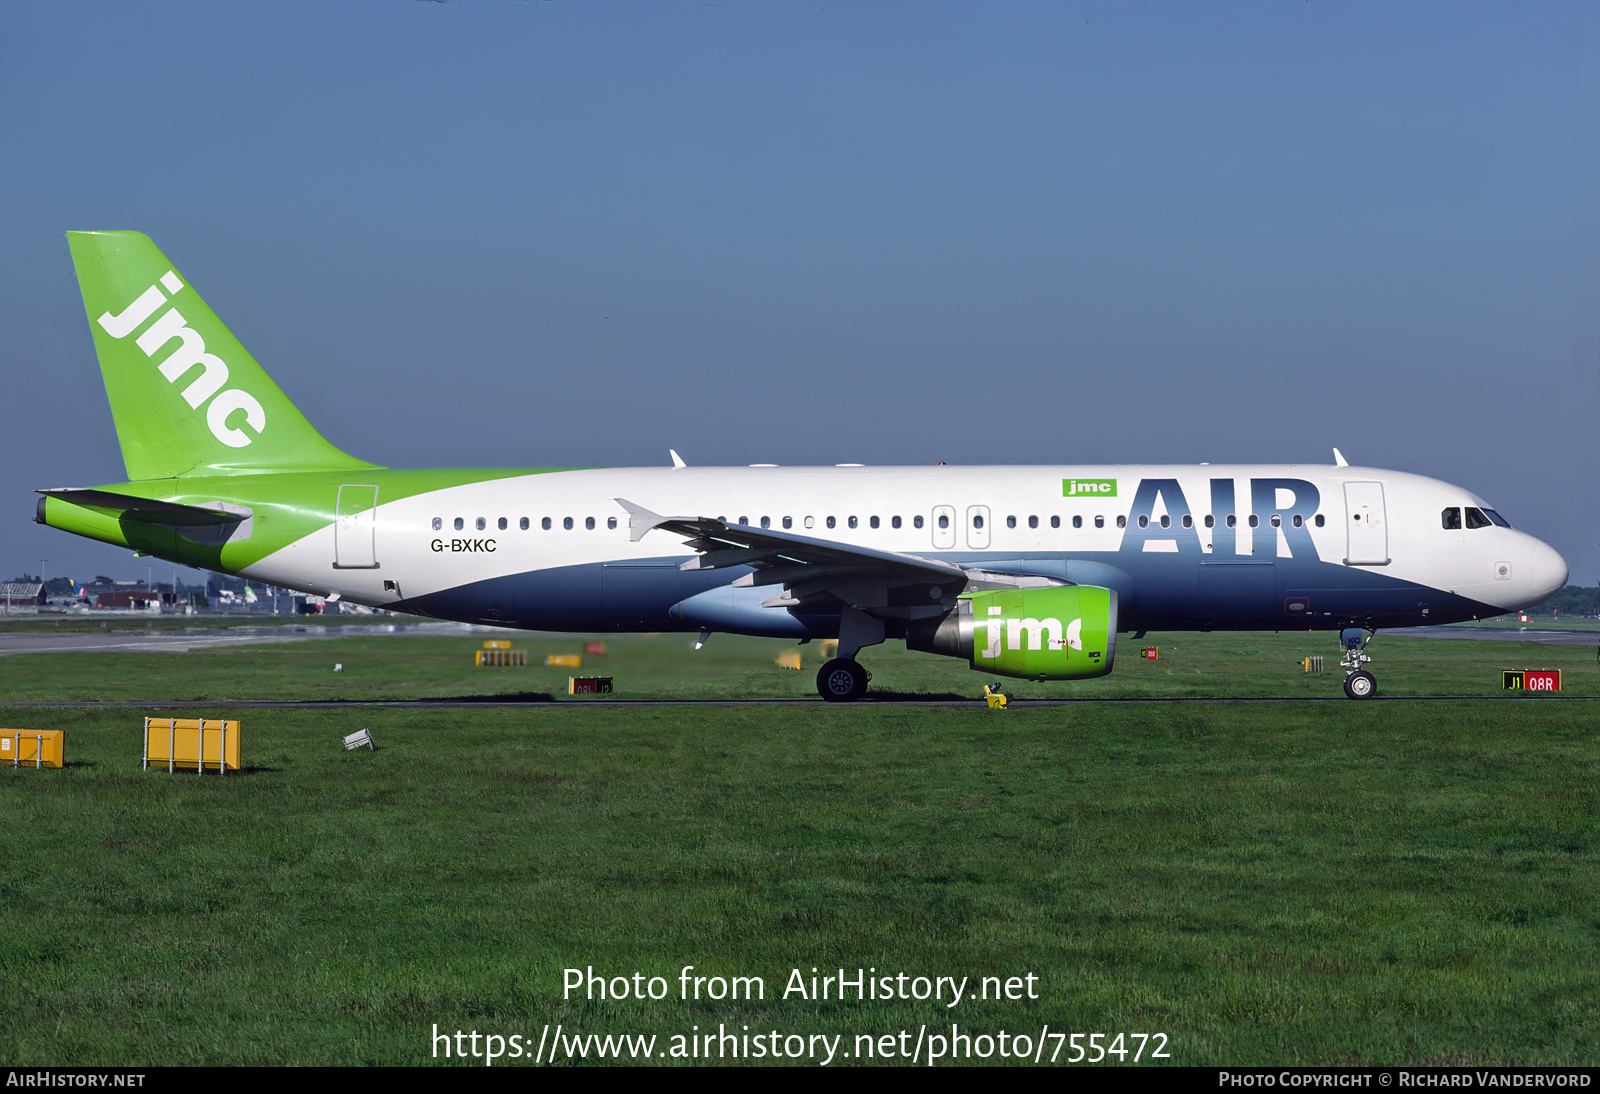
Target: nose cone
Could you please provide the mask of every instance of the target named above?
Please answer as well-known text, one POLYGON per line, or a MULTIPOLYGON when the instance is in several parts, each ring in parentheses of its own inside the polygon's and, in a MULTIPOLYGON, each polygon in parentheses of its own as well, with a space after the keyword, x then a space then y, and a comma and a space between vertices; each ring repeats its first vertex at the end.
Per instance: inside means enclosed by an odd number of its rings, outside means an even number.
POLYGON ((1542 541, 1534 540, 1528 563, 1528 573, 1536 590, 1541 590, 1528 604, 1537 604, 1564 588, 1569 575, 1568 565, 1560 554, 1542 541))
POLYGON ((1483 538, 1485 552, 1478 563, 1492 574, 1492 579, 1464 585, 1460 592, 1505 613, 1539 604, 1560 590, 1566 584, 1568 569, 1563 557, 1547 544, 1521 531, 1504 530, 1501 536, 1483 538))

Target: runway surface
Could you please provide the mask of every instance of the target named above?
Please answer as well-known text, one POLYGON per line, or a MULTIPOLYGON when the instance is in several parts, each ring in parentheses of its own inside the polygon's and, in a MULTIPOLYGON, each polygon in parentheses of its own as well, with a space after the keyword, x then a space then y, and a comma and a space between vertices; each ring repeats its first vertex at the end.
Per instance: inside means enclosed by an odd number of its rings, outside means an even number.
MULTIPOLYGON (((48 634, 0 633, 0 654, 104 651, 177 653, 248 644, 282 643, 344 637, 409 636, 441 637, 515 633, 542 638, 556 638, 562 635, 544 632, 510 632, 500 629, 438 620, 381 624, 245 626, 226 628, 195 628, 182 631, 142 633, 126 630, 48 634)), ((1600 631, 1516 629, 1498 627, 1453 625, 1379 631, 1379 642, 1386 636, 1491 641, 1524 642, 1547 645, 1600 646, 1600 631)))
POLYGON ((1527 642, 1549 645, 1592 646, 1600 645, 1600 631, 1528 629, 1486 626, 1449 625, 1443 626, 1392 629, 1379 632, 1379 640, 1386 636, 1475 640, 1527 642))
POLYGON ((178 653, 245 644, 281 643, 347 637, 417 635, 441 637, 462 636, 493 630, 452 622, 423 621, 387 624, 243 626, 227 628, 195 628, 182 631, 141 633, 129 630, 51 634, 0 633, 0 654, 66 652, 157 652, 178 653))

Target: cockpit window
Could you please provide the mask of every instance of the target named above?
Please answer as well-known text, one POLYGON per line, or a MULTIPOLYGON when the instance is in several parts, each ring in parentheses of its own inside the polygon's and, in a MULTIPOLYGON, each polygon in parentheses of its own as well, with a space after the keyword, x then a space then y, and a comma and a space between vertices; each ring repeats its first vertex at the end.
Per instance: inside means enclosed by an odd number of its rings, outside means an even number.
POLYGON ((1466 528, 1471 529, 1477 529, 1491 526, 1492 523, 1482 510, 1475 507, 1466 507, 1465 511, 1466 517, 1466 528))
POLYGON ((1446 530, 1458 530, 1462 528, 1461 517, 1461 510, 1457 507, 1449 507, 1441 511, 1442 528, 1446 530))
POLYGON ((1486 509, 1482 511, 1489 517, 1492 522, 1498 526, 1507 528, 1511 527, 1507 521, 1494 510, 1490 509, 1486 509))

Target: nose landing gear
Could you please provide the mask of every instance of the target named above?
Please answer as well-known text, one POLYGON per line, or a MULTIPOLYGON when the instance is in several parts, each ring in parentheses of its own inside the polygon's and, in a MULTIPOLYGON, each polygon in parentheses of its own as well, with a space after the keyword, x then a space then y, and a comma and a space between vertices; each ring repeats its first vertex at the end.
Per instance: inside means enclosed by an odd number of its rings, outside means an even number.
POLYGON ((1344 651, 1341 663, 1346 672, 1344 690, 1347 697, 1354 699, 1366 699, 1375 696, 1378 690, 1374 675, 1361 667, 1365 664, 1373 659, 1363 651, 1377 632, 1358 628, 1347 628, 1341 632, 1340 640, 1344 651))

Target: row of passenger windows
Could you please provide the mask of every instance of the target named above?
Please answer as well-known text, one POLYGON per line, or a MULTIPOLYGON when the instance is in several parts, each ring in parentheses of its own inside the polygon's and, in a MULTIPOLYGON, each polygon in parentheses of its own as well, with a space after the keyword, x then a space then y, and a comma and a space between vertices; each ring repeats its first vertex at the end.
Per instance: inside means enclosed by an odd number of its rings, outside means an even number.
MULTIPOLYGON (((488 518, 478 517, 474 521, 474 529, 481 531, 488 530, 488 518)), ((582 519, 585 530, 594 530, 597 526, 596 518, 591 516, 582 519)), ((566 530, 575 529, 575 517, 562 517, 562 527, 566 530)), ((499 531, 506 531, 510 525, 507 517, 499 517, 496 526, 499 531)), ((453 529, 459 531, 465 530, 465 518, 457 517, 453 521, 453 529)), ((542 530, 551 530, 553 526, 553 518, 547 516, 541 519, 542 530)), ((518 522, 518 528, 525 531, 530 528, 530 517, 521 517, 518 522)), ((435 517, 431 523, 432 529, 438 531, 443 529, 443 518, 435 517)), ((612 530, 617 528, 618 522, 616 517, 609 517, 606 521, 606 528, 612 530)))
MULTIPOLYGON (((1477 509, 1468 508, 1468 527, 1485 526, 1488 522, 1477 509), (1475 519, 1484 519, 1485 525, 1471 523, 1475 519)), ((1446 528, 1460 527, 1460 510, 1446 509, 1444 519, 1446 528), (1450 513, 1456 513, 1454 526, 1450 522, 1450 513)), ((937 528, 947 530, 951 524, 951 515, 942 512, 936 517, 937 528)), ((488 518, 477 516, 472 524, 476 531, 488 531, 488 518)), ((583 529, 593 531, 597 526, 596 517, 583 517, 583 529)), ((565 530, 575 529, 575 517, 561 517, 561 527, 565 530)), ((852 515, 844 518, 847 529, 859 528, 859 517, 852 515)), ((1040 528, 1040 519, 1036 514, 1026 517, 1027 528, 1040 528)), ((972 515, 973 529, 982 529, 986 523, 983 515, 972 515)), ((1164 515, 1156 519, 1160 528, 1171 528, 1172 516, 1164 515)), ((1107 520, 1102 514, 1092 517, 1095 529, 1104 528, 1107 520)), ((1232 513, 1224 518, 1226 528, 1236 528, 1238 517, 1232 513)), ((903 528, 902 516, 896 515, 889 518, 890 528, 903 528)), ((466 518, 453 518, 454 531, 466 530, 466 518)), ((782 529, 793 529, 795 517, 780 517, 782 529)), ((1005 518, 1006 528, 1017 529, 1019 517, 1012 515, 1005 518)), ((510 525, 507 517, 499 517, 496 524, 497 530, 506 531, 510 525)), ((1084 528, 1084 516, 1076 515, 1071 518, 1072 528, 1084 528)), ((1282 515, 1275 513, 1268 518, 1273 528, 1282 526, 1282 515)), ((881 528, 880 516, 867 517, 869 529, 881 528)), ((540 528, 552 531, 554 517, 541 518, 540 528)), ((911 522, 912 528, 924 528, 924 516, 914 515, 911 522)), ((826 529, 837 528, 838 518, 828 515, 824 520, 826 529)), ((530 529, 530 517, 520 517, 517 528, 524 531, 530 529)), ((1049 518, 1049 526, 1055 530, 1061 527, 1061 516, 1054 515, 1049 518)), ((1208 514, 1203 518, 1204 528, 1216 526, 1216 516, 1208 514)), ((1186 514, 1181 517, 1182 528, 1194 527, 1193 517, 1186 514)), ((1292 514, 1292 527, 1303 527, 1304 519, 1301 514, 1292 514)), ((759 526, 766 529, 773 525, 771 516, 760 516, 759 526)), ((1247 516, 1248 527, 1258 527, 1260 519, 1255 513, 1247 516)), ((1141 515, 1137 520, 1138 528, 1149 527, 1151 517, 1141 515)), ((816 518, 809 516, 803 518, 804 529, 814 529, 816 518)), ((433 531, 443 530, 443 518, 436 517, 432 519, 433 531)), ((609 531, 618 527, 617 517, 608 517, 605 526, 609 531)), ((1120 515, 1115 518, 1116 528, 1127 527, 1127 517, 1120 515)), ((1325 517, 1318 513, 1314 518, 1315 527, 1325 526, 1325 517)), ((736 523, 749 525, 749 518, 741 514, 736 523)), ((1506 525, 1493 511, 1488 511, 1496 523, 1506 525)), ((726 522, 727 517, 719 516, 718 520, 726 522)))

